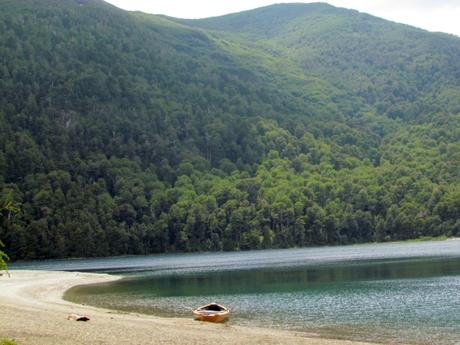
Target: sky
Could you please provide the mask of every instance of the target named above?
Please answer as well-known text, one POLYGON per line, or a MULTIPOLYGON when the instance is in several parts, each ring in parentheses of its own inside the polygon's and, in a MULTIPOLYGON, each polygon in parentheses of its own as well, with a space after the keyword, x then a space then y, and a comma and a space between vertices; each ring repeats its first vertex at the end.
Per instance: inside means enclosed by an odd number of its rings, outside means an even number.
MULTIPOLYGON (((431 31, 437 31, 449 33, 460 36, 460 0, 318 0, 335 6, 353 9, 396 22, 407 24, 431 31)), ((202 18, 227 14, 269 5, 274 3, 293 2, 303 2, 307 3, 312 1, 293 0, 289 1, 277 0, 105 0, 116 6, 128 10, 135 10, 148 13, 159 14, 182 18, 202 18)))

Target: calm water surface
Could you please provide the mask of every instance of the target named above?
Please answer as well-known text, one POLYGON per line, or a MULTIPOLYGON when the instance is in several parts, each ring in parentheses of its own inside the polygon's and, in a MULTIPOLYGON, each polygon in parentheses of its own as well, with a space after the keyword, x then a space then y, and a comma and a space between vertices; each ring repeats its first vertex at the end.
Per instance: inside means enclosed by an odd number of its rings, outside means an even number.
POLYGON ((451 240, 439 242, 400 243, 280 250, 257 251, 234 253, 192 254, 54 261, 17 264, 12 268, 33 268, 103 272, 125 275, 125 279, 113 283, 76 287, 66 293, 66 298, 76 302, 129 311, 189 317, 191 308, 213 301, 228 305, 234 311, 230 323, 306 331, 326 336, 391 343, 460 345, 460 241, 451 240))

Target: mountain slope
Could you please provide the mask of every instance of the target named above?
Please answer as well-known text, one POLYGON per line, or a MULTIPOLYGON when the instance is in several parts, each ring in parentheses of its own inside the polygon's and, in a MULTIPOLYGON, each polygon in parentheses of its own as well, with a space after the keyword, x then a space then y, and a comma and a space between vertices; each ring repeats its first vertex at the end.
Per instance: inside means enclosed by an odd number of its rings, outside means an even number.
MULTIPOLYGON (((448 89, 453 98, 459 95, 460 75, 460 39, 451 35, 429 33, 423 30, 389 22, 372 16, 354 11, 340 9, 324 4, 317 4, 285 4, 268 6, 260 9, 213 18, 198 20, 179 20, 183 23, 224 33, 230 32, 239 34, 243 40, 252 41, 257 40, 257 45, 269 52, 294 60, 304 72, 320 76, 338 87, 349 89, 352 95, 357 96, 366 103, 376 106, 379 113, 392 117, 417 118, 425 115, 419 108, 424 107, 436 112, 443 102, 436 100, 437 108, 432 110, 431 105, 416 98, 438 97, 441 89, 448 89), (398 104, 389 107, 385 102, 398 104)), ((450 103, 444 111, 458 111, 458 102, 453 109, 450 103)))
POLYGON ((11 193, 21 212, 13 217, 3 214, 0 235, 13 259, 132 254, 174 251, 227 250, 357 242, 459 234, 459 197, 457 164, 460 159, 460 74, 460 38, 430 33, 324 4, 285 4, 204 20, 186 20, 126 12, 97 0, 70 0, 20 1, 0 0, 0 188, 3 198, 11 193))

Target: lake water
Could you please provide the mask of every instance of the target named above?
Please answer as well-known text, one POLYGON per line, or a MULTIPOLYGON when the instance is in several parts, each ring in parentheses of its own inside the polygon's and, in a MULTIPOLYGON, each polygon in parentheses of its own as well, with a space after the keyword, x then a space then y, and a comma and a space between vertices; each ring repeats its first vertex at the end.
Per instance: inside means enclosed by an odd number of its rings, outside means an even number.
POLYGON ((209 302, 218 302, 230 307, 233 313, 229 322, 233 324, 279 328, 310 332, 325 336, 390 343, 460 345, 460 240, 434 242, 374 244, 337 247, 257 251, 230 253, 185 254, 56 261, 15 264, 12 268, 34 268, 101 272, 125 275, 126 279, 106 284, 75 287, 64 296, 71 301, 126 311, 133 311, 168 316, 191 317, 190 309, 209 302))

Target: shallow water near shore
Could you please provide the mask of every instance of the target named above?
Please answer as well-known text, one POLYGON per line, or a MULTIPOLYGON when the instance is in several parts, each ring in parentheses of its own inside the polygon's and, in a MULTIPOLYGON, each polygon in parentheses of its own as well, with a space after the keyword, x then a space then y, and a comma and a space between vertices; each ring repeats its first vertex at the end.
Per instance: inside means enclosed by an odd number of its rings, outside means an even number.
POLYGON ((16 264, 13 268, 32 268, 101 272, 125 275, 125 279, 111 283, 76 287, 67 292, 65 298, 75 302, 122 310, 169 316, 191 317, 191 308, 213 301, 228 305, 233 311, 230 322, 241 325, 279 328, 317 333, 321 336, 392 343, 456 345, 460 343, 460 241, 450 240, 438 242, 403 243, 359 245, 352 246, 222 253, 162 255, 55 261, 16 264))

